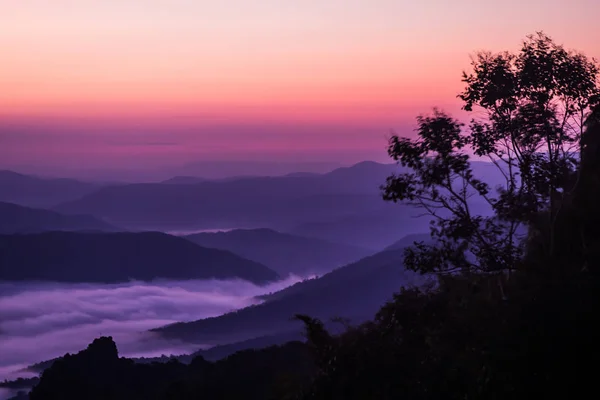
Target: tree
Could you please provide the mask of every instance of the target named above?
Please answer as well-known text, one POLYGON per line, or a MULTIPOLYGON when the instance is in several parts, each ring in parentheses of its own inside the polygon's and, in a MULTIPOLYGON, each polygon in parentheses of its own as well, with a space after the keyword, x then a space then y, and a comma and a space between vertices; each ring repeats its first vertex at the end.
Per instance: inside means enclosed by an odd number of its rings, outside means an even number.
POLYGON ((433 243, 418 242, 406 252, 405 263, 408 268, 423 272, 479 271, 484 272, 508 271, 519 268, 524 255, 528 228, 542 215, 549 229, 539 231, 544 254, 551 259, 555 252, 556 224, 566 197, 574 193, 581 180, 571 178, 580 174, 582 140, 591 110, 599 103, 598 64, 581 53, 567 50, 542 32, 527 37, 518 54, 481 52, 472 59, 472 72, 463 74, 464 91, 457 96, 463 101, 463 110, 477 114, 467 126, 442 111, 434 110, 432 115, 418 117, 417 139, 394 136, 389 141, 388 155, 410 171, 389 177, 383 188, 385 200, 407 202, 423 209, 432 219, 431 232, 433 243), (504 178, 501 186, 494 187, 477 176, 471 162, 473 155, 490 161, 504 178), (486 215, 473 210, 473 196, 484 202, 492 212, 486 215))
POLYGON ((318 374, 303 399, 433 399, 495 399, 539 397, 581 397, 596 387, 597 368, 590 367, 598 357, 600 268, 600 215, 597 205, 600 194, 600 112, 595 63, 578 54, 563 50, 542 33, 528 38, 519 54, 481 54, 473 62, 474 73, 463 75, 467 87, 461 95, 466 110, 482 109, 483 117, 471 121, 467 127, 439 110, 418 118, 417 139, 392 137, 389 148, 390 155, 409 171, 389 178, 383 192, 387 200, 408 202, 420 207, 433 219, 431 244, 420 242, 406 253, 405 265, 423 272, 463 271, 459 274, 439 274, 436 286, 403 289, 379 311, 375 319, 338 336, 327 335, 319 321, 305 317, 308 342, 317 356, 318 374), (505 182, 499 187, 493 187, 476 176, 477 169, 471 162, 472 154, 490 159, 489 167, 497 169, 505 182), (492 213, 485 215, 473 207, 475 198, 487 204, 492 213), (496 272, 519 268, 515 275, 496 272))

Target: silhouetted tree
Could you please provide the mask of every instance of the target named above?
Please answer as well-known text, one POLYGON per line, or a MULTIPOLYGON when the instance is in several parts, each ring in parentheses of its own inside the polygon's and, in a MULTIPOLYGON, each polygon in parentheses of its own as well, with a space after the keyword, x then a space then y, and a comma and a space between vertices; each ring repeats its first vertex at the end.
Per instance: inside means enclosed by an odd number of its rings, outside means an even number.
POLYGON ((466 131, 461 123, 436 109, 431 116, 418 117, 418 139, 392 137, 388 153, 410 171, 388 179, 384 197, 392 201, 405 201, 421 207, 433 218, 432 244, 419 243, 405 254, 406 267, 423 272, 440 272, 436 287, 403 289, 379 311, 374 320, 330 338, 318 321, 306 317, 308 343, 317 350, 319 373, 305 393, 304 399, 437 399, 576 398, 596 389, 597 368, 593 366, 599 354, 600 317, 597 310, 600 305, 600 208, 600 107, 598 103, 597 66, 582 55, 567 51, 542 34, 528 37, 518 55, 481 53, 473 62, 474 72, 463 77, 468 86, 461 95, 466 110, 483 109, 485 118, 471 121, 466 131), (505 181, 501 188, 493 188, 475 176, 469 151, 489 159, 503 174, 505 181), (483 199, 492 211, 492 216, 478 215, 471 206, 473 195, 483 199), (491 273, 517 269, 515 274, 491 273))
POLYGON ((418 117, 417 139, 392 136, 388 149, 389 156, 410 171, 389 177, 384 188, 384 199, 392 201, 404 201, 422 208, 433 218, 431 233, 435 243, 418 243, 406 253, 406 267, 424 272, 445 272, 457 270, 501 271, 518 268, 523 255, 527 228, 534 218, 544 215, 548 222, 544 235, 545 251, 551 257, 555 251, 556 222, 565 195, 573 191, 578 183, 569 179, 578 169, 585 123, 591 109, 598 100, 598 65, 582 54, 566 50, 543 33, 527 37, 518 53, 479 53, 472 61, 472 73, 462 75, 467 88, 459 95, 465 111, 477 111, 480 117, 472 119, 468 127, 443 112, 435 110, 432 115, 418 117), (477 176, 470 163, 470 152, 479 157, 487 159, 497 167, 506 182, 495 188, 477 176), (485 216, 473 210, 473 195, 483 200, 492 211, 491 215, 485 216))

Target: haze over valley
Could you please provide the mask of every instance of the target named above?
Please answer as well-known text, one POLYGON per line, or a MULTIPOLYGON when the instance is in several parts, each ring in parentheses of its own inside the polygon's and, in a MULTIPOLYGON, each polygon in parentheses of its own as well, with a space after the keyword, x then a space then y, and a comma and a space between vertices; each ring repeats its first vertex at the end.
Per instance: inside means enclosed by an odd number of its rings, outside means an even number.
POLYGON ((402 250, 386 248, 413 231, 426 232, 427 220, 415 218, 416 210, 409 207, 398 209, 382 201, 379 186, 398 168, 392 164, 365 162, 322 173, 294 173, 281 176, 175 179, 153 183, 91 183, 75 180, 58 180, 69 183, 70 191, 54 183, 54 178, 35 177, 9 171, 0 174, 0 192, 4 201, 0 205, 0 339, 3 357, 0 380, 36 376, 37 370, 26 367, 81 349, 98 336, 111 335, 118 342, 121 354, 128 357, 186 356, 199 351, 211 351, 215 360, 236 350, 279 343, 302 338, 302 324, 289 318, 300 312, 326 318, 344 316, 356 322, 365 320, 402 285, 410 285, 423 281, 413 273, 401 272, 402 250), (42 352, 34 345, 41 340, 45 344, 42 352))
MULTIPOLYGON (((366 161, 322 173, 300 171, 278 176, 234 176, 215 179, 179 176, 152 183, 90 183, 77 180, 37 177, 9 171, 0 172, 0 321, 0 351, 3 355, 0 379, 32 379, 62 355, 80 350, 97 337, 111 335, 118 344, 120 354, 143 362, 168 360, 172 356, 186 363, 199 354, 214 362, 238 351, 303 340, 302 324, 292 318, 300 313, 328 321, 340 317, 355 325, 368 320, 400 287, 432 284, 436 279, 402 269, 404 249, 417 240, 429 241, 429 219, 418 208, 383 202, 381 187, 388 177, 403 170, 396 165, 366 161), (42 351, 36 347, 40 341, 44 343, 42 351)), ((503 175, 482 162, 472 164, 492 184, 501 184, 503 175)), ((489 213, 486 205, 473 200, 472 208, 489 213)), ((326 322, 331 330, 340 330, 340 323, 326 322)))

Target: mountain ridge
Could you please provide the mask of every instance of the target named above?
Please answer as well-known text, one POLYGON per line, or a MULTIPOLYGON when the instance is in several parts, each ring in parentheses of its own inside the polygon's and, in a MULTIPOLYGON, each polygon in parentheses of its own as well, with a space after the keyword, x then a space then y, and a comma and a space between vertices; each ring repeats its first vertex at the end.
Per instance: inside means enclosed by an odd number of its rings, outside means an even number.
POLYGON ((92 193, 96 190, 102 187, 103 185, 84 182, 78 180, 66 178, 43 178, 35 176, 23 174, 9 170, 0 170, 0 201, 12 203, 35 208, 48 208, 67 201, 71 201, 92 193))
POLYGON ((36 234, 0 235, 0 280, 13 281, 39 281, 115 283, 133 280, 150 281, 156 279, 240 279, 259 284, 269 283, 279 279, 279 275, 264 265, 246 259, 227 251, 202 247, 185 239, 158 232, 143 232, 139 233, 123 232, 113 233, 45 232, 36 234))
POLYGON ((37 233, 45 231, 105 231, 109 232, 122 230, 103 221, 102 221, 91 215, 64 215, 51 210, 39 209, 0 201, 0 234, 27 233, 37 233))
POLYGON ((187 239, 202 246, 227 250, 246 258, 263 264, 283 275, 290 274, 305 276, 309 274, 321 274, 371 254, 371 250, 353 246, 343 245, 309 237, 300 236, 281 232, 268 228, 258 228, 254 229, 237 229, 225 232, 210 232, 194 234, 183 236, 187 239))
POLYGON ((190 322, 181 322, 150 330, 168 339, 175 339, 196 343, 220 345, 242 341, 265 336, 282 334, 298 327, 293 320, 295 314, 305 314, 325 320, 336 317, 348 318, 355 322, 359 322, 371 316, 403 286, 410 286, 424 283, 429 279, 404 269, 402 265, 404 254, 403 249, 380 252, 339 268, 318 278, 305 280, 280 291, 263 296, 264 302, 219 316, 190 322), (234 327, 244 327, 243 333, 234 327))

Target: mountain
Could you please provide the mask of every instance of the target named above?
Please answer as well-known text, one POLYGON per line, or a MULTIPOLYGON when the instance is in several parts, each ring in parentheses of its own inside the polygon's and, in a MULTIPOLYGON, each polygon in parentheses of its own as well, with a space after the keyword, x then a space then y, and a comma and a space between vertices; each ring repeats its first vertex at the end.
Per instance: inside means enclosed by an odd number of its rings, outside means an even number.
MULTIPOLYGON (((279 345, 294 341, 301 342, 305 340, 303 333, 297 330, 275 335, 268 335, 239 342, 223 345, 216 346, 203 350, 197 351, 191 354, 177 355, 163 355, 159 357, 145 357, 131 358, 137 363, 145 363, 145 364, 157 362, 164 363, 175 359, 185 364, 189 364, 195 358, 199 356, 208 361, 216 361, 227 357, 239 351, 250 349, 262 349, 270 346, 279 345)), ((45 370, 49 368, 57 361, 64 357, 57 357, 52 359, 36 363, 27 367, 24 371, 40 374, 45 370)), ((335 333, 335 327, 331 323, 325 324, 329 331, 335 333)), ((15 381, 7 381, 11 383, 23 382, 20 380, 15 381)), ((298 320, 297 327, 302 327, 301 323, 298 320)), ((2 387, 2 382, 0 382, 0 387, 2 387)))
POLYGON ((284 227, 290 228, 310 219, 320 220, 359 214, 388 206, 381 199, 379 187, 397 166, 372 163, 363 163, 356 166, 333 171, 327 174, 280 177, 262 177, 230 179, 201 182, 194 184, 171 184, 153 183, 124 185, 105 187, 80 199, 62 204, 55 208, 59 212, 95 215, 119 226, 135 229, 182 230, 249 227, 253 228, 266 227, 276 229, 284 227))
POLYGON ((167 184, 194 184, 202 182, 206 180, 206 179, 198 177, 188 176, 176 176, 169 179, 163 181, 160 183, 167 184))
POLYGON ((370 317, 403 286, 422 283, 427 279, 404 269, 402 265, 403 250, 381 252, 335 270, 319 278, 304 281, 272 294, 265 296, 263 303, 216 317, 190 322, 173 324, 152 330, 167 338, 182 340, 200 344, 221 344, 232 343, 268 335, 274 335, 298 330, 298 325, 292 319, 295 314, 304 314, 325 320, 336 317, 347 318, 356 323, 370 317))
MULTIPOLYGON (((304 332, 296 329, 292 331, 274 335, 267 335, 251 339, 224 345, 215 346, 204 350, 200 350, 190 354, 178 355, 163 355, 159 357, 146 357, 132 358, 137 363, 145 363, 145 364, 157 362, 164 363, 172 360, 176 360, 185 364, 189 364, 193 359, 199 356, 208 361, 216 361, 221 360, 239 351, 264 349, 270 346, 281 345, 291 342, 305 342, 305 337, 304 332)), ((58 359, 49 360, 27 367, 27 371, 39 373, 48 368, 58 359)), ((300 321, 297 321, 297 327, 302 327, 300 321)), ((327 326, 328 330, 333 326, 327 326)), ((329 331, 335 333, 335 329, 329 331)))
POLYGON ((15 281, 28 280, 70 282, 99 282, 108 283, 132 280, 175 279, 233 279, 237 278, 261 284, 278 279, 278 275, 264 265, 245 259, 226 251, 201 247, 185 239, 156 232, 132 233, 103 233, 47 232, 46 233, 22 235, 0 235, 0 281, 15 281))
POLYGON ((176 175, 191 176, 202 176, 208 179, 221 179, 236 176, 248 175, 259 176, 279 176, 299 171, 303 171, 313 173, 324 173, 340 167, 340 163, 320 162, 289 162, 267 161, 254 161, 250 160, 236 161, 229 160, 227 161, 202 161, 189 163, 177 168, 173 171, 176 175))
POLYGON ((119 231, 119 229, 104 222, 90 215, 63 215, 50 210, 32 208, 10 203, 0 202, 0 234, 25 233, 32 233, 48 231, 119 231))
POLYGON ((164 363, 137 363, 133 360, 119 356, 117 346, 111 337, 102 337, 94 340, 86 349, 74 354, 68 354, 55 362, 43 373, 39 382, 28 395, 31 400, 61 399, 65 400, 94 399, 134 400, 139 399, 200 399, 210 400, 243 399, 251 400, 282 399, 289 393, 295 393, 310 381, 316 367, 308 347, 302 342, 291 342, 281 346, 275 346, 256 351, 250 350, 238 352, 222 360, 211 362, 197 356, 187 365, 174 360, 164 363))
POLYGON ((296 172, 287 174, 283 175, 286 177, 313 177, 321 175, 322 174, 307 172, 296 172))
POLYGON ((407 247, 412 246, 415 242, 419 242, 421 241, 426 242, 430 242, 432 239, 430 233, 416 233, 407 235, 401 239, 393 243, 383 250, 396 250, 403 249, 407 247))
POLYGON ((392 242, 398 238, 416 231, 425 231, 429 229, 429 218, 423 217, 417 218, 419 211, 409 206, 400 204, 386 203, 379 199, 382 204, 379 208, 359 213, 318 220, 310 219, 287 230, 290 234, 317 238, 322 240, 346 244, 353 246, 359 246, 370 249, 374 252, 382 250, 385 244, 392 242))
MULTIPOLYGON (((339 168, 328 173, 316 175, 241 178, 206 181, 193 184, 164 184, 158 183, 136 184, 105 187, 80 199, 62 204, 54 208, 60 213, 89 214, 102 218, 108 222, 131 230, 195 231, 210 229, 266 228, 302 236, 314 237, 332 242, 367 248, 377 251, 403 235, 428 229, 428 220, 424 218, 417 221, 414 217, 422 212, 412 207, 383 201, 380 188, 388 176, 401 171, 400 167, 394 164, 381 164, 373 162, 363 162, 350 167, 339 168)), ((493 175, 495 166, 475 162, 473 167, 491 182, 498 182, 499 172, 493 175)))
POLYGON ((101 187, 99 184, 86 183, 71 179, 49 179, 41 178, 20 174, 12 171, 2 170, 0 173, 0 201, 33 207, 44 208, 50 207, 66 201, 71 201, 93 192, 101 187))
POLYGON ((358 247, 339 244, 317 239, 282 233, 269 229, 239 229, 225 232, 203 233, 184 236, 189 240, 202 246, 227 250, 246 258, 263 264, 283 275, 294 274, 304 276, 315 273, 321 274, 371 254, 370 250, 358 247))

